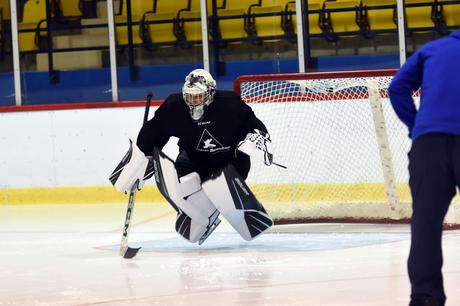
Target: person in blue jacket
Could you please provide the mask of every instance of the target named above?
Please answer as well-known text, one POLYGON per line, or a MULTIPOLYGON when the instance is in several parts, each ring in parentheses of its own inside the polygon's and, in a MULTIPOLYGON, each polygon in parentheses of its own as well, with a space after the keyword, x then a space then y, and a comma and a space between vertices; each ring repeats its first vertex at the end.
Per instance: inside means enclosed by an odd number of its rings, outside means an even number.
POLYGON ((443 286, 443 278, 441 270, 443 262, 441 242, 442 238, 443 221, 452 199, 456 193, 456 186, 460 186, 460 30, 445 37, 429 42, 413 54, 395 75, 389 87, 389 94, 392 105, 398 117, 408 128, 412 144, 409 154, 409 184, 413 200, 413 211, 411 225, 411 244, 408 262, 408 271, 411 284, 411 299, 410 306, 423 305, 445 305, 446 297, 443 286), (418 110, 412 98, 412 93, 421 88, 420 104, 418 110))

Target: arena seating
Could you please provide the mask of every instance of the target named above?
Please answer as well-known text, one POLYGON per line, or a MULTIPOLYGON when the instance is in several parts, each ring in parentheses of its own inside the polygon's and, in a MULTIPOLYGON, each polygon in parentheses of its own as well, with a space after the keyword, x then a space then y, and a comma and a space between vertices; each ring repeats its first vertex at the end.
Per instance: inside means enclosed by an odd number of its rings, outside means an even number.
POLYGON ((80 0, 55 0, 55 5, 59 12, 59 14, 62 18, 67 19, 80 19, 82 16, 82 12, 80 8, 80 0))
POLYGON ((178 24, 176 20, 178 13, 182 10, 187 8, 188 0, 177 0, 173 1, 169 0, 154 0, 154 6, 152 11, 145 12, 141 21, 141 36, 143 43, 151 44, 152 43, 161 43, 176 42, 178 38, 176 36, 178 24), (165 21, 161 23, 149 23, 152 22, 158 22, 160 21, 165 21))
POLYGON ((324 10, 320 19, 320 26, 327 39, 333 41, 337 40, 337 33, 343 34, 354 35, 360 30, 358 23, 360 15, 359 2, 355 0, 350 0, 348 1, 328 1, 324 2, 324 10))
POLYGON ((3 28, 4 17, 3 16, 3 12, 5 8, 2 7, 2 3, 0 1, 0 61, 2 61, 4 60, 5 50, 5 45, 6 41, 5 40, 5 36, 3 28))
POLYGON ((6 21, 6 20, 10 20, 10 13, 9 0, 0 0, 0 9, 2 9, 2 19, 6 21))
MULTIPOLYGON (((175 33, 177 38, 181 41, 185 41, 190 43, 201 43, 202 39, 201 19, 200 6, 200 0, 189 0, 188 7, 180 10, 177 16, 180 20, 177 27, 175 33), (182 20, 184 19, 195 19, 193 20, 182 20)), ((208 17, 212 12, 211 1, 207 1, 207 9, 208 17)))
POLYGON ((281 39, 280 37, 284 35, 292 36, 294 34, 292 26, 286 26, 287 19, 281 14, 286 11, 288 0, 262 0, 256 5, 250 5, 248 13, 250 16, 248 22, 249 34, 265 41, 276 41, 281 39), (258 14, 280 14, 278 15, 258 16, 258 14), (291 33, 285 32, 291 29, 291 33))
POLYGON ((396 0, 362 0, 362 16, 361 20, 365 28, 371 31, 397 30, 397 15, 396 0))
POLYGON ((246 30, 246 26, 248 22, 248 18, 243 16, 248 14, 249 7, 258 3, 258 0, 238 1, 240 0, 225 0, 223 6, 217 8, 217 15, 224 18, 218 20, 218 26, 221 39, 229 41, 229 43, 240 43, 248 38, 248 33, 246 30))
POLYGON ((47 25, 46 16, 46 0, 36 0, 30 1, 30 0, 25 3, 24 8, 22 22, 20 22, 18 26, 19 30, 34 30, 36 31, 19 33, 19 45, 20 51, 31 51, 38 50, 40 41, 40 39, 46 37, 46 31, 40 31, 40 29, 46 29, 47 25))
MULTIPOLYGON (((139 23, 142 19, 145 13, 149 11, 153 11, 154 5, 154 0, 131 0, 131 22, 133 23, 132 28, 132 34, 133 44, 137 45, 142 43, 139 27, 139 23)), ((115 22, 117 23, 116 30, 117 45, 128 45, 128 25, 126 24, 128 20, 127 8, 126 1, 122 1, 122 10, 121 15, 115 16, 115 22), (118 25, 121 23, 123 25, 118 25)))
MULTIPOLYGON (((217 41, 219 48, 224 48, 230 44, 240 44, 251 42, 256 45, 261 45, 267 42, 296 41, 297 27, 296 4, 294 0, 216 0, 216 8, 211 7, 214 1, 208 0, 209 38, 217 41)), ((308 0, 307 12, 308 20, 308 34, 315 39, 327 39, 324 43, 337 41, 341 37, 353 37, 363 36, 369 39, 389 33, 397 33, 397 17, 396 0, 308 0)), ((200 21, 200 0, 131 0, 131 15, 133 44, 134 48, 145 47, 151 51, 158 47, 186 47, 196 44, 201 44, 202 32, 200 21)), ((97 68, 102 66, 102 49, 108 49, 108 40, 106 7, 104 2, 98 2, 97 16, 87 17, 82 8, 83 0, 50 0, 53 23, 53 47, 56 53, 61 49, 81 48, 67 54, 77 66, 97 68), (84 60, 78 53, 82 51, 92 51, 80 54, 92 58, 84 60), (73 24, 75 28, 65 31, 68 24, 73 24), (83 48, 90 48, 93 50, 80 50, 83 48), (92 27, 99 24, 100 28, 92 27)), ((446 34, 451 30, 460 28, 460 4, 458 0, 405 0, 408 36, 419 33, 432 33, 446 34)), ((19 24, 19 43, 21 52, 47 52, 47 43, 46 0, 29 0, 24 4, 23 17, 19 24)), ((122 47, 128 46, 127 0, 118 0, 114 3, 120 4, 119 14, 115 15, 117 44, 122 47)), ((9 13, 9 0, 0 0, 0 10, 2 8, 3 26, 8 25, 9 13)), ((56 69, 74 69, 60 60, 61 55, 57 55, 55 63, 56 69)), ((36 67, 42 69, 47 65, 47 56, 37 56, 36 67)), ((0 49, 5 51, 4 34, 1 30, 0 49)))
MULTIPOLYGON (((308 32, 310 34, 316 35, 322 33, 322 31, 319 25, 320 10, 322 9, 323 5, 323 0, 309 0, 308 3, 308 32)), ((294 30, 294 33, 297 33, 297 18, 295 14, 296 12, 296 6, 295 1, 290 1, 287 5, 287 11, 293 13, 292 18, 292 22, 294 30)))
MULTIPOLYGON (((216 10, 217 16, 209 19, 209 32, 212 33, 212 20, 217 20, 217 35, 209 38, 223 41, 222 46, 232 43, 241 43, 249 40, 258 44, 267 41, 279 41, 285 39, 295 42, 297 30, 295 0, 218 0, 216 10)), ((332 42, 341 36, 354 36, 362 34, 369 39, 383 32, 395 32, 397 28, 396 17, 396 0, 308 0, 309 35, 322 36, 332 42)), ((131 0, 133 45, 154 46, 169 46, 195 44, 201 44, 202 32, 200 21, 200 0, 131 0)), ((444 26, 458 26, 460 21, 460 4, 445 0, 406 0, 406 21, 409 32, 431 31, 433 28, 440 29, 444 26)), ((44 0, 27 1, 24 10, 24 20, 20 25, 20 29, 35 29, 46 26, 44 0)), ((116 35, 118 45, 124 46, 128 45, 127 9, 126 0, 121 0, 121 14, 116 17, 116 35)), ((58 3, 60 13, 64 17, 74 18, 84 18, 81 11, 81 0, 51 0, 58 3)), ((21 33, 20 38, 22 51, 38 50, 37 32, 21 33)), ((208 1, 208 16, 213 16, 212 1, 208 1)), ((47 35, 43 32, 38 37, 47 35)), ((82 19, 82 23, 88 24, 82 19)))
POLYGON ((422 4, 420 3, 430 4, 434 2, 431 0, 405 0, 405 4, 408 5, 405 10, 405 19, 408 30, 412 30, 416 29, 425 28, 429 31, 433 28, 435 24, 434 25, 432 18, 432 14, 435 6, 428 6, 430 5, 422 6, 409 6, 412 4, 422 4))
POLYGON ((457 27, 457 29, 460 25, 460 3, 452 3, 452 1, 446 0, 444 1, 438 1, 440 8, 441 13, 444 18, 445 24, 448 27, 457 27))

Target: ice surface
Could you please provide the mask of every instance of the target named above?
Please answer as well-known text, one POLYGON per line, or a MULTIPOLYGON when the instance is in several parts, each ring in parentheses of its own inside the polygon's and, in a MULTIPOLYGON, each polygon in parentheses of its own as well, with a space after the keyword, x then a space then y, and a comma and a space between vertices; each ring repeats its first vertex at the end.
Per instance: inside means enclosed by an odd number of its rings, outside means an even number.
MULTIPOLYGON (((324 224, 281 226, 251 242, 244 241, 224 221, 202 246, 190 244, 174 233, 174 213, 169 206, 136 205, 130 239, 131 246, 143 246, 135 259, 127 260, 117 255, 126 205, 36 205, 0 206, 0 276, 0 305, 257 305, 408 305, 409 287, 406 270, 406 261, 410 242, 408 227, 400 225, 340 225, 324 224)), ((460 305, 460 292, 457 287, 460 276, 460 231, 445 232, 443 244, 445 261, 444 272, 448 300, 447 305, 460 305)))
MULTIPOLYGON (((205 251, 214 252, 236 253, 245 252, 298 252, 342 249, 346 248, 406 240, 410 238, 409 233, 269 233, 248 242, 244 240, 238 235, 234 233, 215 233, 201 246, 189 243, 184 239, 173 238, 150 241, 135 242, 130 245, 135 246, 142 246, 144 252, 164 252, 168 253, 173 252, 201 252, 205 251)), ((119 249, 119 244, 104 246, 100 249, 115 250, 119 249)), ((277 226, 276 229, 283 226, 277 226)))

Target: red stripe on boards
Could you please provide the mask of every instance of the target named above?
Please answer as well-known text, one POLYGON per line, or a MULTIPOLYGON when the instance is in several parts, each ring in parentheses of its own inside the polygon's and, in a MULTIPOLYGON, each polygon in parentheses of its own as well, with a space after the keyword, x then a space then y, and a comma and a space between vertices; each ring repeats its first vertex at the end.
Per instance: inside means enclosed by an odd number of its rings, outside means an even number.
MULTIPOLYGON (((141 107, 145 106, 146 102, 144 101, 123 101, 119 102, 94 102, 74 103, 52 104, 32 105, 10 106, 0 106, 0 113, 15 112, 47 111, 66 110, 91 109, 99 108, 136 107, 141 107)), ((162 104, 164 100, 152 100, 151 103, 152 106, 158 106, 162 104)))

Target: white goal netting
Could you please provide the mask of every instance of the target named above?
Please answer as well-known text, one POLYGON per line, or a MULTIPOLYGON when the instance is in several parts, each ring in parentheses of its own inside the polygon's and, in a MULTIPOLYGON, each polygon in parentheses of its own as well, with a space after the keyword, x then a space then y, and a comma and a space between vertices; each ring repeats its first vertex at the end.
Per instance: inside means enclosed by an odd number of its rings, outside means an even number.
MULTIPOLYGON (((411 199, 408 186, 407 155, 411 145, 407 129, 397 118, 388 99, 387 91, 393 70, 346 73, 285 74, 275 75, 240 76, 235 83, 235 88, 245 102, 249 103, 258 117, 264 122, 270 132, 274 147, 274 161, 286 166, 287 170, 273 166, 267 167, 260 161, 252 160, 252 168, 247 181, 256 195, 276 220, 288 222, 295 221, 407 222, 411 214, 411 199)), ((446 219, 446 223, 460 223, 459 211, 456 198, 446 219)))

